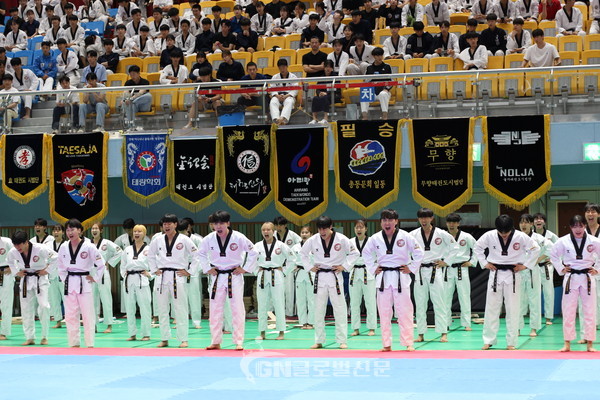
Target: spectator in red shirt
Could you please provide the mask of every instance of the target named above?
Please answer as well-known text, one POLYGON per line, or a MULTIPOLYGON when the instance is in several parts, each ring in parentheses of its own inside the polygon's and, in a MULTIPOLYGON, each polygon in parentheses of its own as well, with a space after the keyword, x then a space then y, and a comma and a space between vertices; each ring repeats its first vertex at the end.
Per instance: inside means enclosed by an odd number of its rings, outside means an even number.
POLYGON ((540 21, 547 20, 551 21, 555 20, 556 14, 562 7, 560 0, 541 0, 538 7, 539 11, 539 15, 538 20, 540 21))

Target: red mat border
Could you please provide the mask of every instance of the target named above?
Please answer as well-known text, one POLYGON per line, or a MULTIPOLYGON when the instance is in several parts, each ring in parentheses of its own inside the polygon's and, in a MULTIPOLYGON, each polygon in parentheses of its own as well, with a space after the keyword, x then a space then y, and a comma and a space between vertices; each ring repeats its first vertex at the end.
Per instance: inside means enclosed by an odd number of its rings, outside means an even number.
POLYGON ((486 351, 476 350, 418 350, 414 352, 408 352, 400 350, 384 353, 372 350, 340 350, 336 349, 306 350, 297 349, 277 350, 254 350, 236 351, 227 349, 216 351, 209 351, 202 349, 192 349, 164 348, 160 349, 142 348, 52 348, 30 347, 10 347, 0 347, 0 354, 11 355, 27 355, 70 356, 76 355, 87 356, 122 356, 133 357, 154 356, 177 357, 242 357, 287 358, 367 358, 390 359, 527 359, 586 360, 591 359, 600 360, 600 353, 590 353, 582 351, 572 351, 567 353, 545 350, 490 350, 486 351))

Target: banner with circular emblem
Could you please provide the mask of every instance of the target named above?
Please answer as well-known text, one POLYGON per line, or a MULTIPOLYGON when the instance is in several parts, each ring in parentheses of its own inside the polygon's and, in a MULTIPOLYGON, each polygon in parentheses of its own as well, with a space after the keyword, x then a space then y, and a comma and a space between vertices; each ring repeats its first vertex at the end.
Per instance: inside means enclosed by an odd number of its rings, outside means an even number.
POLYGON ((47 177, 48 149, 50 137, 44 134, 20 134, 18 135, 3 135, 1 140, 2 154, 2 186, 4 194, 8 197, 22 204, 26 204, 47 190, 47 177))
POLYGON ((402 121, 396 120, 361 120, 359 121, 338 121, 334 126, 336 149, 334 158, 335 180, 335 192, 338 199, 363 216, 368 217, 395 200, 399 192, 399 177, 402 133, 400 129, 402 121))
POLYGON ((221 165, 219 169, 220 185, 224 200, 232 209, 248 218, 252 218, 265 209, 271 202, 273 197, 271 169, 271 125, 257 125, 253 126, 232 126, 219 128, 219 153, 221 157, 221 165))

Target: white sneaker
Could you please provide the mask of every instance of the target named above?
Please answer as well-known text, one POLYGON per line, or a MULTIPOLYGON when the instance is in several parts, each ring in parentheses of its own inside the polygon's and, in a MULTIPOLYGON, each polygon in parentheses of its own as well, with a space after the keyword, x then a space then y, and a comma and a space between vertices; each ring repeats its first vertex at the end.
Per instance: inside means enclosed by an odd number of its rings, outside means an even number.
POLYGON ((313 120, 310 121, 309 124, 314 125, 312 124, 317 124, 318 122, 318 121, 313 119, 313 120))
POLYGON ((58 134, 59 132, 59 130, 58 129, 54 129, 52 132, 52 134, 58 134))
POLYGON ((83 128, 79 128, 77 131, 77 133, 84 133, 84 129, 83 128))
POLYGON ((317 123, 324 125, 328 125, 330 123, 325 119, 323 119, 317 123))
POLYGON ((97 127, 91 132, 103 132, 104 130, 104 128, 102 127, 97 127))
POLYGON ((137 131, 144 131, 144 128, 142 126, 138 126, 134 129, 137 131))

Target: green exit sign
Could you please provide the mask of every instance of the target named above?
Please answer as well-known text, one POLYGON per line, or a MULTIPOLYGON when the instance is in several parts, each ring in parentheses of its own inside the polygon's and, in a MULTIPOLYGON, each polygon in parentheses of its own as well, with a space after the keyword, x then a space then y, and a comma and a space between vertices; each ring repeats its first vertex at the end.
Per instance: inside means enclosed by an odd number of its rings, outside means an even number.
POLYGON ((585 162, 600 161, 600 143, 584 143, 583 146, 583 161, 585 162))
POLYGON ((472 148, 472 157, 474 162, 480 162, 482 154, 481 155, 482 149, 481 151, 482 146, 481 143, 475 142, 477 143, 473 143, 472 148))

